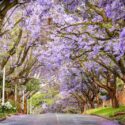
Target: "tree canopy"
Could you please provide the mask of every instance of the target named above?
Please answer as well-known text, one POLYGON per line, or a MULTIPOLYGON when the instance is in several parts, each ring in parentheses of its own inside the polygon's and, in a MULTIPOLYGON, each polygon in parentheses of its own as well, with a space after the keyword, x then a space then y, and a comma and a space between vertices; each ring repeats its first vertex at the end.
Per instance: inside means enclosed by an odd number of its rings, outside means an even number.
MULTIPOLYGON (((119 103, 116 96, 117 85, 119 80, 125 83, 125 0, 2 0, 0 3, 0 69, 2 73, 3 68, 6 67, 6 78, 9 83, 14 84, 19 83, 20 85, 24 85, 27 83, 28 90, 30 89, 34 89, 34 86, 39 82, 33 80, 34 76, 38 76, 42 85, 45 81, 42 79, 50 79, 54 76, 56 81, 60 86, 60 93, 65 93, 77 102, 78 106, 84 103, 89 103, 90 107, 94 107, 94 103, 97 102, 97 98, 101 90, 106 90, 111 99, 113 107, 118 107, 119 103)), ((2 75, 0 75, 0 82, 2 79, 2 75)))

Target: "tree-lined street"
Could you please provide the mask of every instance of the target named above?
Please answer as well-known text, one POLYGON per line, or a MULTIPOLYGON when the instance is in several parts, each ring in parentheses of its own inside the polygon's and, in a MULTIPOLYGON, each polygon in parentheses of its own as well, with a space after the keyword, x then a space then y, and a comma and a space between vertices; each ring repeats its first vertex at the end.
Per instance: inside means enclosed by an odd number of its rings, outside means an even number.
MULTIPOLYGON (((43 122, 48 125, 52 123, 64 125, 69 124, 101 124, 101 118, 94 117, 97 115, 109 118, 112 120, 117 120, 124 125, 125 121, 125 0, 0 0, 0 120, 9 116, 22 114, 19 116, 10 117, 1 124, 11 124, 11 122, 18 122, 16 124, 27 124, 23 122, 31 122, 28 124, 35 124, 43 122), (82 115, 74 115, 72 114, 84 114, 82 115), (87 115, 96 115, 94 116, 85 116, 87 115), (45 114, 47 113, 54 113, 52 114, 45 114), (64 114, 71 114, 69 115, 62 115, 64 114), (96 121, 100 123, 95 123, 96 121)), ((113 122, 105 124, 113 124, 113 122)))

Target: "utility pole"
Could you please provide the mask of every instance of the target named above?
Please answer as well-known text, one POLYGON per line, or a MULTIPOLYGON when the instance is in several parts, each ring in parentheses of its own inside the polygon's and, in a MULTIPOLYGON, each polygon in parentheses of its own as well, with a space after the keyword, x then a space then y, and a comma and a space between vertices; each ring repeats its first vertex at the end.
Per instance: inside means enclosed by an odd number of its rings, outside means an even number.
POLYGON ((25 101, 24 103, 25 99, 24 90, 23 91, 23 95, 22 104, 22 108, 24 111, 24 107, 25 101))
POLYGON ((2 93, 2 107, 5 103, 5 66, 3 69, 3 80, 2 93))
POLYGON ((17 82, 15 85, 15 105, 17 101, 17 82))

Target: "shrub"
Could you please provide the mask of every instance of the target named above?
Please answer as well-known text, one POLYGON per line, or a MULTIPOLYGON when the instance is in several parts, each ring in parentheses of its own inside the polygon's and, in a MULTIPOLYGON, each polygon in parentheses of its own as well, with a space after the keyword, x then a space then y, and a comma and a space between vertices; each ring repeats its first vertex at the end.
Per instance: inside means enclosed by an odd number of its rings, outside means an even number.
POLYGON ((13 107, 11 103, 8 101, 1 107, 1 111, 0 109, 1 112, 12 113, 16 112, 16 107, 13 107))

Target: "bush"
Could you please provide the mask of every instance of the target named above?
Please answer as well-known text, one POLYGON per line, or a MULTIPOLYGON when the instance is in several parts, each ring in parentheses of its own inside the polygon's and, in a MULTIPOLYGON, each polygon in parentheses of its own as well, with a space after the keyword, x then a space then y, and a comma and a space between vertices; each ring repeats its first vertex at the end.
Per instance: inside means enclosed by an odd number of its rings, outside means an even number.
POLYGON ((0 111, 4 113, 4 112, 8 113, 12 113, 16 112, 16 107, 13 107, 11 103, 9 101, 7 102, 2 106, 1 105, 0 111))

